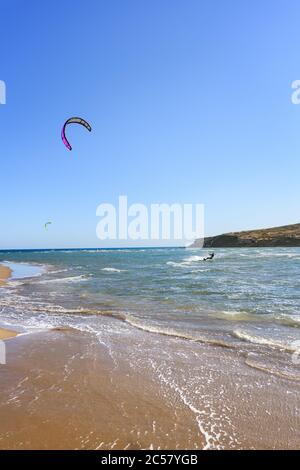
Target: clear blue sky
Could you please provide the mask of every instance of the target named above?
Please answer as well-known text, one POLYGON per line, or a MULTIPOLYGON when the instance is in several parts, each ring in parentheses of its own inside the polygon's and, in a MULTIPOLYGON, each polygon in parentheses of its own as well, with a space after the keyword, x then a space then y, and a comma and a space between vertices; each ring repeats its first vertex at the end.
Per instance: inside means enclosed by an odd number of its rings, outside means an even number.
POLYGON ((300 107, 291 103, 291 82, 300 78, 300 4, 298 0, 218 0, 213 2, 197 0, 44 0, 0 0, 1 40, 0 78, 7 84, 7 105, 0 105, 1 206, 0 217, 0 248, 61 247, 102 246, 96 235, 96 206, 102 202, 116 202, 118 195, 127 194, 130 203, 173 202, 201 202, 205 204, 206 235, 227 231, 300 222, 300 107), (68 132, 74 148, 72 153, 65 149, 60 138, 60 130, 64 120, 73 115, 85 116, 92 124, 92 134, 74 127, 68 132), (54 221, 47 233, 42 226, 48 220, 54 221))

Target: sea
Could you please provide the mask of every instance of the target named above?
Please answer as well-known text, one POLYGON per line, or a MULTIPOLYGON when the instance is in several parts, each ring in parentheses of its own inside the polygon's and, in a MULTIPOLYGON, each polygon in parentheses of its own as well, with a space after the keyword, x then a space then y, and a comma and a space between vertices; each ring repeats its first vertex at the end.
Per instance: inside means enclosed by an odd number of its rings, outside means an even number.
MULTIPOLYGON (((152 369, 158 381, 169 386, 199 419, 199 426, 206 438, 206 448, 215 448, 222 440, 222 426, 218 423, 218 435, 214 433, 212 419, 205 421, 194 401, 195 387, 187 387, 186 382, 194 380, 191 370, 195 370, 202 356, 198 346, 203 344, 207 351, 214 351, 214 374, 224 374, 227 350, 231 352, 231 365, 237 357, 249 372, 258 371, 265 380, 282 379, 295 384, 300 378, 300 248, 236 248, 214 249, 215 259, 204 261, 209 250, 186 248, 140 248, 131 249, 13 250, 0 252, 0 263, 12 268, 12 277, 6 286, 0 289, 0 326, 17 330, 20 334, 28 335, 56 328, 73 328, 91 336, 104 346, 115 361, 118 353, 136 369, 152 369), (176 368, 181 371, 176 379, 169 359, 177 354, 176 368)), ((209 412, 214 407, 210 403, 209 412)))

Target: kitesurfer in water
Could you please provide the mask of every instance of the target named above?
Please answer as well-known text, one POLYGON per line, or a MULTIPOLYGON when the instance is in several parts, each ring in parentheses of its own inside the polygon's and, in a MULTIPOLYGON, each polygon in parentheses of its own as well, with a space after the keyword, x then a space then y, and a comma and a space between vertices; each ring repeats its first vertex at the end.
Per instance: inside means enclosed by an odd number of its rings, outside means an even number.
POLYGON ((203 261, 210 260, 212 260, 214 257, 214 253, 210 253, 207 257, 203 258, 203 261))

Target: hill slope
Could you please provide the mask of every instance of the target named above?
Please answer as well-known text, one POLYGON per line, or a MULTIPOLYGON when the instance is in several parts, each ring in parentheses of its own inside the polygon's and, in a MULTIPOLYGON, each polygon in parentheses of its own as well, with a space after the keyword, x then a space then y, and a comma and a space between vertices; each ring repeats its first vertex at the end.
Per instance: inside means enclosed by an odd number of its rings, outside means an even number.
MULTIPOLYGON (((264 229, 227 233, 211 237, 206 237, 204 243, 204 247, 284 247, 300 247, 300 223, 298 224, 288 225, 284 226, 264 229)), ((197 240, 190 247, 201 247, 201 242, 197 240)))

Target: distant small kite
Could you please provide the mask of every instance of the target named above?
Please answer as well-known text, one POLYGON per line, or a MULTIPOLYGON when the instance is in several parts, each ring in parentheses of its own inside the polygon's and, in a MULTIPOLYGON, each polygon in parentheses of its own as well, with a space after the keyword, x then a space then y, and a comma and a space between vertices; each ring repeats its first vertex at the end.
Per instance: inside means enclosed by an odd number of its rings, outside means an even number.
POLYGON ((68 124, 79 124, 83 126, 89 131, 91 132, 92 129, 88 122, 81 118, 77 117, 72 117, 66 121, 64 125, 61 133, 61 137, 64 144, 69 150, 72 150, 72 148, 66 137, 65 131, 68 124))
POLYGON ((48 225, 52 224, 52 222, 50 221, 46 223, 45 222, 44 228, 45 226, 45 230, 48 230, 48 225))

